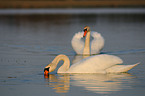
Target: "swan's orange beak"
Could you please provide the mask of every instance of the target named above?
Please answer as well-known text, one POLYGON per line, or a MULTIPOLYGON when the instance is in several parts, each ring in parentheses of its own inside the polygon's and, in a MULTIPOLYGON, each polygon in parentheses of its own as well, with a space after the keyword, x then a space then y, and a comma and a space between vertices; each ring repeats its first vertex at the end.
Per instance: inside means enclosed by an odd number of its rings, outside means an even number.
POLYGON ((44 71, 44 75, 48 75, 49 72, 46 70, 44 71))
POLYGON ((49 73, 49 69, 50 67, 46 68, 44 70, 44 75, 48 75, 49 73))
POLYGON ((84 33, 83 37, 85 37, 87 33, 87 29, 84 29, 84 33))

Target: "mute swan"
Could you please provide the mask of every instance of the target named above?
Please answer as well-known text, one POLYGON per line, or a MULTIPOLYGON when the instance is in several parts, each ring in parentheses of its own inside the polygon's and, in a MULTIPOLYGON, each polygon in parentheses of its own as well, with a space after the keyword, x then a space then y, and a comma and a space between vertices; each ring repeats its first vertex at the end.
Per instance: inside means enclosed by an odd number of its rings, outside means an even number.
POLYGON ((77 54, 85 54, 89 55, 92 54, 96 54, 100 53, 100 52, 104 46, 104 39, 101 35, 100 33, 96 32, 92 32, 90 31, 90 27, 86 26, 84 28, 84 32, 79 32, 74 35, 71 41, 72 47, 75 51, 77 54), (90 42, 90 36, 94 37, 93 38, 92 42, 91 40, 91 45, 90 42), (85 40, 85 44, 84 41, 81 39, 86 36, 85 40))
POLYGON ((126 72, 131 69, 137 65, 138 65, 138 63, 133 65, 117 65, 123 63, 122 59, 119 58, 119 57, 111 55, 104 54, 100 55, 91 56, 81 60, 81 61, 78 62, 74 64, 70 67, 70 61, 68 57, 65 55, 61 54, 57 56, 56 56, 54 60, 44 68, 44 75, 46 75, 51 72, 55 70, 59 61, 63 60, 64 62, 62 66, 61 65, 57 72, 58 73, 105 73, 103 74, 108 73, 115 73, 126 72))

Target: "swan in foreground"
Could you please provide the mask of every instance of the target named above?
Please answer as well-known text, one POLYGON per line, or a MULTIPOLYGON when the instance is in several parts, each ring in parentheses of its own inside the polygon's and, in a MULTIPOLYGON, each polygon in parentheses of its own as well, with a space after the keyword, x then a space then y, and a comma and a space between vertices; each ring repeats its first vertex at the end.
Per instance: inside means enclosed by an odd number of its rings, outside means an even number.
POLYGON ((73 48, 77 54, 88 54, 86 55, 90 54, 88 55, 92 54, 96 54, 100 53, 100 52, 104 46, 104 39, 101 35, 100 33, 96 32, 94 32, 90 31, 90 27, 86 26, 84 28, 84 32, 79 32, 74 35, 71 42, 73 48), (90 42, 90 38, 92 35, 93 39, 91 42, 91 45, 90 42), (85 39, 85 44, 84 41, 82 39, 83 37, 87 37, 85 39))
POLYGON ((131 65, 119 65, 117 64, 121 64, 123 63, 122 59, 121 59, 118 57, 117 56, 104 54, 92 56, 86 58, 76 63, 71 66, 70 65, 70 61, 68 57, 65 55, 61 54, 57 56, 56 56, 54 60, 44 68, 44 75, 46 75, 51 72, 55 70, 57 66, 57 65, 61 60, 65 62, 60 67, 57 72, 58 73, 104 73, 102 74, 109 73, 117 73, 126 72, 134 67, 139 64, 139 63, 131 65))

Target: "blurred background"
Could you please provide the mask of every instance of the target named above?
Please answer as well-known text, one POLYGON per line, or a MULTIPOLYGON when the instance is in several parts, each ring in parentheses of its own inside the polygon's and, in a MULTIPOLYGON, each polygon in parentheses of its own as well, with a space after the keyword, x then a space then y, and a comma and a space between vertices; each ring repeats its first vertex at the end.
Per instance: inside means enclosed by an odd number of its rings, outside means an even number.
POLYGON ((145 1, 143 0, 0 0, 0 8, 89 8, 106 7, 145 7, 145 1))

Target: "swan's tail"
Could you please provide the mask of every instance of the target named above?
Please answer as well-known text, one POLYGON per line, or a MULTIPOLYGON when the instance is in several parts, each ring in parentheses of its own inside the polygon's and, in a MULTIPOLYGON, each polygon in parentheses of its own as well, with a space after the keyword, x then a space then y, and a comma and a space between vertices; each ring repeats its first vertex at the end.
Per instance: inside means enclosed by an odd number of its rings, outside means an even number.
POLYGON ((110 68, 106 69, 106 72, 109 73, 118 73, 127 72, 131 69, 141 63, 135 63, 137 64, 129 65, 116 65, 110 68))

